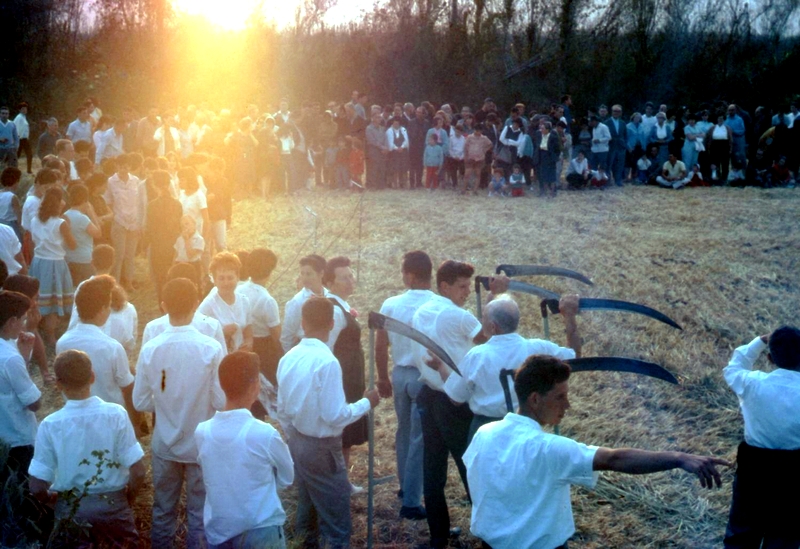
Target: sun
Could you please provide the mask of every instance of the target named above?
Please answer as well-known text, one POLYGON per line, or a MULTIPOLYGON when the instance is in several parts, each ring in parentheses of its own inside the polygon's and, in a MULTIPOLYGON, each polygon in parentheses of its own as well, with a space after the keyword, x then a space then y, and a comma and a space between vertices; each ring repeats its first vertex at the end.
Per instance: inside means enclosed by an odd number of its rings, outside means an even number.
POLYGON ((263 2, 259 0, 172 0, 174 9, 179 13, 194 16, 201 16, 214 25, 224 30, 238 31, 244 29, 248 20, 255 11, 263 8, 263 2))

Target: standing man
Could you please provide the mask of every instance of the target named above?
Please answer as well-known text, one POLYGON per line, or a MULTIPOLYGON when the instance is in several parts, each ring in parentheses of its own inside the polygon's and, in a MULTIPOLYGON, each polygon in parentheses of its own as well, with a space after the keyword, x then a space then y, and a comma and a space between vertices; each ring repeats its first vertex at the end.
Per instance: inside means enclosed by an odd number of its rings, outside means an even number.
POLYGON ((27 165, 27 173, 32 174, 32 149, 30 143, 30 126, 27 118, 28 106, 27 102, 21 102, 18 108, 19 111, 14 121, 19 139, 19 146, 17 152, 17 158, 21 157, 22 152, 25 152, 27 165))
POLYGON ((573 106, 571 95, 566 94, 561 97, 561 106, 563 109, 563 116, 566 122, 567 126, 566 132, 570 134, 573 118, 571 111, 572 104, 573 106))
POLYGON ((746 139, 745 135, 746 131, 745 123, 742 117, 738 113, 737 104, 729 104, 727 111, 727 117, 724 124, 731 129, 732 135, 732 149, 731 153, 732 159, 736 159, 743 168, 746 163, 746 139))
MULTIPOLYGON (((395 437, 397 468, 400 487, 398 495, 402 500, 400 517, 415 520, 427 518, 422 504, 423 472, 423 446, 421 422, 417 402, 418 395, 423 386, 419 378, 420 373, 416 365, 414 343, 406 337, 380 330, 376 333, 375 354, 378 380, 377 385, 381 397, 388 398, 394 396, 394 404, 397 417, 397 428, 395 437), (389 348, 390 344, 393 368, 390 381, 388 370, 389 348)), ((435 296, 431 289, 432 262, 425 252, 417 250, 406 253, 403 257, 402 276, 404 286, 409 289, 402 294, 386 299, 379 312, 406 324, 411 324, 415 313, 421 306, 435 296)))
POLYGON ((424 107, 420 106, 414 110, 414 118, 407 123, 407 129, 409 141, 409 186, 411 189, 423 187, 423 176, 424 170, 423 163, 423 159, 427 133, 430 128, 430 124, 425 117, 425 111, 424 107))
POLYGON ((598 116, 592 115, 589 120, 589 124, 592 131, 592 139, 590 165, 594 171, 601 167, 607 171, 608 165, 609 143, 611 139, 611 135, 607 125, 601 122, 598 116))
MULTIPOLYGON (((462 456, 468 444, 469 430, 473 415, 469 408, 453 404, 443 390, 443 383, 438 373, 425 365, 426 354, 422 346, 416 345, 415 366, 419 369, 424 386, 419 391, 417 402, 420 411, 423 440, 423 490, 430 535, 430 545, 432 549, 446 548, 450 534, 450 519, 445 496, 448 462, 448 454, 453 456, 465 489, 469 493, 465 469, 462 456)), ((434 295, 416 311, 412 320, 412 326, 426 335, 443 348, 457 365, 475 344, 484 342, 480 321, 463 308, 470 294, 471 279, 475 269, 470 264, 449 260, 442 263, 436 272, 436 284, 439 295, 434 295)), ((461 532, 453 531, 454 536, 461 532)))
POLYGON ((158 144, 154 139, 154 134, 160 123, 157 108, 151 107, 148 111, 148 115, 139 120, 136 133, 136 150, 142 153, 144 157, 155 157, 158 144))
POLYGON ((744 421, 744 441, 738 446, 736 474, 733 485, 732 503, 724 540, 725 549, 739 549, 763 547, 778 548, 800 548, 800 532, 797 527, 792 505, 778 504, 789 500, 800 488, 800 417, 797 413, 796 403, 800 397, 800 329, 784 325, 771 334, 758 337, 748 344, 737 348, 723 374, 727 383, 738 397, 744 421), (752 369, 764 350, 768 350, 767 359, 778 368, 768 373, 752 369))
POLYGON ((42 133, 38 139, 37 146, 37 151, 36 155, 40 160, 44 158, 48 155, 54 153, 56 148, 56 143, 63 137, 58 128, 58 121, 54 118, 47 119, 47 126, 45 132, 42 133))
POLYGON ((386 167, 388 150, 387 145, 387 136, 385 131, 381 124, 381 114, 373 114, 370 123, 365 130, 366 148, 366 179, 367 187, 374 190, 379 189, 384 189, 386 182, 386 167))
POLYGON ((137 245, 142 231, 141 222, 142 216, 140 210, 140 180, 135 176, 129 173, 129 162, 127 153, 116 157, 117 170, 115 174, 109 178, 104 198, 106 202, 113 212, 113 217, 111 229, 111 241, 115 251, 112 275, 129 292, 133 290, 135 267, 134 263, 137 245))
POLYGON ((96 164, 100 164, 105 158, 116 158, 120 155, 125 153, 124 146, 124 136, 127 125, 124 119, 114 119, 113 126, 104 132, 100 139, 100 144, 97 151, 97 159, 96 164))
POLYGON ((278 415, 284 427, 295 468, 295 481, 298 491, 298 503, 295 533, 313 543, 317 535, 323 537, 323 545, 332 549, 349 548, 352 528, 350 505, 351 489, 342 451, 342 431, 348 425, 356 421, 378 405, 380 398, 376 390, 367 391, 361 399, 351 404, 346 404, 340 364, 326 344, 334 325, 332 303, 326 299, 312 296, 302 307, 302 323, 304 338, 281 359, 278 368, 278 415))
POLYGON ((288 352, 293 347, 303 338, 302 317, 302 306, 312 296, 329 298, 328 290, 323 285, 322 279, 326 262, 324 258, 315 254, 311 254, 300 259, 300 272, 298 280, 302 286, 301 290, 286 303, 284 314, 284 323, 280 336, 280 342, 284 352, 288 352))
POLYGON ((17 167, 17 152, 19 148, 19 139, 17 131, 17 127, 13 122, 9 121, 9 108, 3 105, 0 109, 0 163, 6 167, 17 167))
MULTIPOLYGON (((92 136, 92 124, 87 110, 85 106, 82 106, 77 109, 77 118, 68 125, 66 133, 66 137, 71 140, 74 144, 80 141, 84 141, 90 144, 90 147, 93 143, 92 136)), ((50 129, 48 121, 48 130, 50 129)))
POLYGON ((401 124, 402 120, 400 116, 394 116, 391 120, 391 126, 385 131, 385 138, 388 152, 387 173, 387 186, 391 188, 401 189, 405 184, 407 172, 409 143, 409 139, 407 131, 401 124))
POLYGON ((558 425, 570 407, 568 396, 569 365, 553 356, 533 355, 516 371, 513 388, 520 404, 518 412, 507 414, 503 420, 483 426, 478 431, 464 456, 473 497, 471 532, 484 541, 484 546, 496 549, 541 548, 566 549, 568 540, 575 531, 570 499, 570 485, 575 484, 593 489, 598 479, 598 471, 608 470, 632 474, 645 474, 680 468, 698 476, 703 487, 721 486, 721 479, 715 465, 730 465, 721 459, 676 452, 655 452, 624 448, 618 449, 589 446, 542 430, 547 425, 558 425))
POLYGON ((625 160, 627 148, 627 127, 625 123, 622 119, 622 105, 616 104, 611 107, 611 117, 605 123, 609 130, 611 138, 609 143, 608 170, 613 176, 614 182, 616 186, 622 186, 625 167, 625 160))
POLYGON ((205 492, 194 434, 199 424, 211 418, 216 410, 225 410, 225 396, 219 384, 218 369, 225 352, 217 341, 198 332, 192 325, 198 302, 197 288, 190 280, 180 278, 169 281, 164 288, 162 306, 168 311, 170 327, 142 346, 137 364, 133 393, 133 403, 137 410, 157 413, 152 437, 152 471, 154 492, 151 540, 153 549, 174 547, 182 488, 186 484, 187 548, 196 549, 205 546, 203 519, 205 492))

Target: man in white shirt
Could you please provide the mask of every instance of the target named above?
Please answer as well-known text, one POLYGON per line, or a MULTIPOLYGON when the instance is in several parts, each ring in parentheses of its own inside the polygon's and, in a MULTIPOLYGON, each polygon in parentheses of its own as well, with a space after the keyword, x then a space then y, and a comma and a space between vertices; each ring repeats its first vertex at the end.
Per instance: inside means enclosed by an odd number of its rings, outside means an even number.
POLYGON ((19 111, 13 121, 16 127, 19 140, 17 155, 18 160, 21 156, 22 152, 26 154, 27 168, 27 173, 32 175, 32 159, 33 155, 30 143, 30 126, 27 118, 28 106, 27 102, 21 102, 18 108, 19 111))
POLYGON ((137 177, 129 173, 129 162, 127 153, 116 157, 117 167, 116 173, 108 180, 107 190, 104 195, 105 200, 113 213, 113 217, 111 229, 111 241, 115 251, 115 258, 112 275, 127 291, 131 292, 133 287, 135 267, 134 263, 137 246, 142 231, 139 199, 140 181, 137 177))
POLYGON ((86 353, 91 360, 94 379, 91 389, 91 396, 96 396, 107 402, 114 403, 125 407, 130 415, 132 424, 138 426, 140 420, 131 400, 134 378, 131 373, 127 355, 122 345, 116 340, 104 333, 102 329, 111 314, 111 296, 116 283, 110 275, 99 275, 83 282, 75 297, 75 306, 80 321, 62 335, 56 343, 56 354, 69 350, 77 350, 86 353))
POLYGON ((592 115, 589 120, 589 124, 592 131, 592 139, 590 165, 595 170, 599 167, 608 168, 608 163, 609 143, 611 140, 611 135, 607 125, 600 121, 599 117, 592 115))
MULTIPOLYGON (((415 363, 424 384, 417 396, 417 406, 420 411, 423 440, 423 491, 432 549, 447 547, 450 531, 450 520, 445 493, 447 477, 448 454, 452 455, 467 491, 466 470, 462 461, 462 456, 468 444, 468 434, 473 414, 468 407, 454 405, 443 391, 443 383, 439 374, 424 364, 426 354, 423 346, 415 345, 416 352, 415 363)), ((474 268, 470 264, 447 260, 439 267, 436 274, 436 282, 439 295, 434 295, 415 312, 411 325, 426 335, 443 348, 457 365, 474 345, 485 341, 479 320, 462 308, 470 294, 474 268)))
POLYGON ((7 463, 0 471, 0 480, 4 484, 9 471, 17 476, 18 482, 24 482, 32 455, 37 428, 36 412, 41 406, 41 393, 29 376, 26 364, 32 352, 35 339, 33 335, 24 331, 31 302, 27 296, 16 292, 0 291, 0 440, 9 447, 7 463))
POLYGON ((472 498, 471 532, 484 541, 484 546, 496 549, 543 548, 565 548, 567 541, 575 531, 570 499, 570 485, 576 484, 591 488, 597 483, 598 471, 609 470, 633 474, 644 474, 680 468, 697 475, 703 487, 721 486, 721 479, 715 465, 731 465, 721 459, 674 452, 653 452, 634 449, 613 449, 586 445, 561 436, 544 432, 543 426, 559 424, 570 406, 568 396, 568 381, 571 371, 568 364, 552 356, 535 355, 528 358, 515 374, 514 389, 520 404, 518 413, 508 413, 503 420, 485 425, 479 429, 464 456, 472 498))
POLYGON ((82 141, 92 144, 92 125, 87 108, 82 106, 77 109, 77 118, 68 125, 66 132, 66 136, 74 143, 82 141))
POLYGON ((300 273, 299 282, 303 287, 291 300, 286 303, 284 314, 284 320, 280 340, 284 352, 287 352, 303 338, 303 330, 301 320, 302 305, 312 296, 323 297, 329 297, 327 289, 323 287, 322 278, 325 267, 325 259, 318 255, 313 254, 302 258, 299 263, 300 267, 300 273))
MULTIPOLYGON (((505 397, 499 377, 501 369, 519 367, 530 355, 548 355, 564 360, 581 356, 581 339, 577 327, 578 295, 570 295, 561 297, 559 305, 566 328, 568 347, 561 347, 552 342, 539 339, 525 339, 516 332, 521 314, 516 303, 508 297, 492 300, 484 309, 482 324, 483 335, 489 339, 486 343, 472 348, 458 365, 461 376, 452 374, 444 364, 440 364, 439 371, 445 381, 444 391, 452 401, 460 404, 467 403, 474 415, 471 425, 469 437, 470 442, 479 427, 487 423, 501 420, 507 413, 505 397)), ((515 409, 519 403, 514 402, 515 409)))
MULTIPOLYGON (((414 342, 407 338, 380 329, 376 334, 375 353, 378 380, 377 386, 382 398, 389 398, 393 396, 397 422, 395 441, 398 477, 400 488, 398 495, 402 498, 401 517, 416 520, 424 519, 426 515, 422 506, 423 450, 421 422, 417 406, 417 396, 423 385, 419 380, 419 371, 416 366, 414 342), (390 381, 388 369, 389 348, 390 344, 393 366, 390 381)), ((409 289, 402 294, 386 299, 379 313, 410 325, 415 312, 435 295, 431 290, 432 261, 424 251, 414 250, 403 255, 402 272, 403 283, 409 289)))
POLYGON ((187 279, 175 279, 166 284, 163 291, 164 305, 169 316, 170 327, 142 347, 137 365, 133 394, 133 405, 140 411, 156 412, 157 417, 152 438, 152 466, 154 493, 151 539, 153 547, 172 547, 174 543, 182 484, 186 483, 186 502, 188 521, 187 548, 196 549, 204 545, 203 510, 205 494, 200 467, 197 463, 197 449, 193 436, 198 424, 211 418, 216 410, 223 409, 225 402, 217 375, 218 367, 224 355, 223 349, 217 341, 200 333, 191 326, 198 300, 196 286, 187 279))
POLYGON ((288 448, 275 428, 254 418, 249 410, 256 401, 260 391, 259 359, 255 353, 236 351, 223 358, 219 368, 219 380, 226 397, 225 410, 216 412, 212 419, 199 424, 195 432, 195 439, 198 449, 198 462, 201 466, 206 492, 204 515, 205 534, 210 549, 223 548, 284 549, 285 545, 283 526, 286 516, 277 491, 290 485, 294 478, 293 464, 288 448))
POLYGON ((301 342, 284 355, 278 366, 278 416, 284 427, 295 468, 295 480, 298 490, 298 503, 295 532, 311 543, 317 532, 315 514, 319 521, 319 532, 326 547, 333 549, 349 547, 352 528, 350 510, 351 489, 342 451, 342 430, 366 414, 380 402, 377 390, 366 391, 363 399, 351 404, 345 402, 341 368, 326 342, 333 327, 333 304, 325 298, 311 297, 302 307, 302 324, 305 335, 301 342))
POLYGON ((115 120, 113 126, 104 132, 100 140, 100 145, 96 153, 96 164, 100 164, 106 158, 115 158, 125 153, 123 145, 123 141, 126 124, 124 119, 120 118, 115 120))
POLYGON ((660 186, 678 189, 688 184, 691 179, 687 174, 687 169, 685 165, 682 161, 677 159, 677 156, 673 153, 669 153, 668 161, 663 164, 661 175, 657 176, 656 180, 660 186))
POLYGON ((66 539, 55 538, 67 546, 104 546, 135 547, 139 542, 131 506, 144 482, 146 472, 143 460, 144 452, 137 440, 125 410, 117 404, 105 402, 91 393, 94 377, 91 360, 85 352, 70 349, 58 355, 54 363, 57 387, 67 399, 65 406, 42 420, 37 436, 34 457, 29 468, 31 491, 42 503, 55 503, 55 515, 57 519, 70 518, 81 524, 90 524, 88 531, 65 530, 66 539), (58 496, 74 490, 80 498, 76 511, 72 510, 72 499, 58 496))
POLYGON ((744 441, 739 445, 731 508, 723 545, 726 549, 758 547, 791 548, 800 547, 800 532, 797 527, 794 507, 789 503, 800 488, 800 416, 797 412, 797 403, 800 398, 800 329, 784 325, 771 334, 758 337, 748 344, 737 348, 723 374, 727 383, 738 397, 744 421, 744 441), (770 372, 753 370, 755 363, 766 348, 768 360, 777 368, 770 372))

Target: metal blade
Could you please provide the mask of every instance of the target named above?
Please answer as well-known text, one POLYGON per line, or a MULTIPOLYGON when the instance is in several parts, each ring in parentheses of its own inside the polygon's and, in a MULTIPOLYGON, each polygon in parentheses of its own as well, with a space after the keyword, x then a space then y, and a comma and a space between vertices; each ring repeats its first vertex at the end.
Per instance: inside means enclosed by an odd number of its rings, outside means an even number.
POLYGON ((496 273, 500 275, 501 271, 510 277, 521 276, 534 276, 538 275, 551 276, 557 276, 569 278, 576 280, 588 285, 593 285, 593 282, 586 276, 578 272, 564 268, 548 266, 528 265, 513 265, 501 264, 496 269, 496 273))
MULTIPOLYGON (((599 298, 580 298, 579 303, 579 308, 581 311, 588 310, 600 310, 630 312, 650 317, 673 327, 682 331, 682 327, 676 322, 666 315, 648 306, 635 303, 618 300, 599 298)), ((544 301, 552 314, 559 314, 560 310, 558 301, 554 299, 549 299, 544 301)))
POLYGON ((535 295, 543 299, 556 300, 560 299, 560 295, 556 293, 534 285, 529 283, 511 280, 508 286, 508 290, 515 292, 524 293, 535 295))
POLYGON ((500 380, 501 385, 503 389, 507 411, 510 413, 514 412, 510 386, 509 385, 509 377, 513 379, 516 370, 510 369, 501 369, 499 374, 500 380))
POLYGON ((424 347, 436 356, 456 373, 460 376, 462 375, 454 362, 445 351, 434 341, 424 334, 410 326, 390 317, 374 312, 369 313, 368 325, 370 329, 381 329, 398 334, 413 340, 424 347))
POLYGON ((566 360, 573 372, 600 371, 628 372, 655 378, 674 384, 679 384, 677 378, 671 373, 663 367, 658 364, 631 358, 619 357, 587 357, 566 360))

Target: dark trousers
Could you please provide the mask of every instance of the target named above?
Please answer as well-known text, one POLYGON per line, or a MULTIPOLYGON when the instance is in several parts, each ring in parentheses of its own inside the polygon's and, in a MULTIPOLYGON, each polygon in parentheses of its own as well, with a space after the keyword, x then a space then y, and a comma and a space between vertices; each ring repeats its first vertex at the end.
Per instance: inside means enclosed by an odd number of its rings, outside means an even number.
POLYGON ((625 144, 612 144, 609 151, 608 160, 608 170, 613 177, 616 186, 623 186, 623 181, 625 168, 626 148, 625 144))
POLYGON ((473 415, 467 405, 457 406, 451 402, 445 393, 423 386, 417 397, 417 404, 420 412, 423 437, 423 491, 432 548, 446 547, 448 541, 450 526, 450 520, 445 493, 445 488, 447 480, 448 454, 452 456, 456 464, 468 497, 469 493, 465 467, 462 457, 468 445, 469 431, 473 415))
POLYGON ((732 503, 723 545, 727 549, 798 549, 800 545, 800 529, 797 525, 797 508, 793 503, 800 488, 800 450, 772 450, 755 447, 743 442, 739 445, 737 456, 737 469, 733 485, 732 503))
POLYGON ((379 189, 384 189, 386 185, 386 167, 387 159, 385 155, 376 147, 368 145, 366 152, 366 186, 372 190, 379 189))
POLYGON ((412 148, 409 152, 409 188, 418 188, 423 186, 424 169, 423 164, 423 155, 424 151, 423 149, 417 150, 412 148))
POLYGON ((17 153, 17 159, 21 158, 22 152, 24 152, 26 157, 27 169, 27 173, 32 173, 32 163, 33 155, 31 145, 29 139, 25 138, 26 139, 20 139, 20 142, 17 153))
POLYGON ((7 526, 7 530, 0 535, 0 545, 3 545, 3 540, 24 537, 46 543, 53 527, 53 514, 50 508, 40 503, 29 493, 28 478, 28 469, 34 454, 34 445, 27 445, 9 448, 6 460, 0 467, 0 486, 4 489, 2 509, 0 507, 0 522, 7 526))

